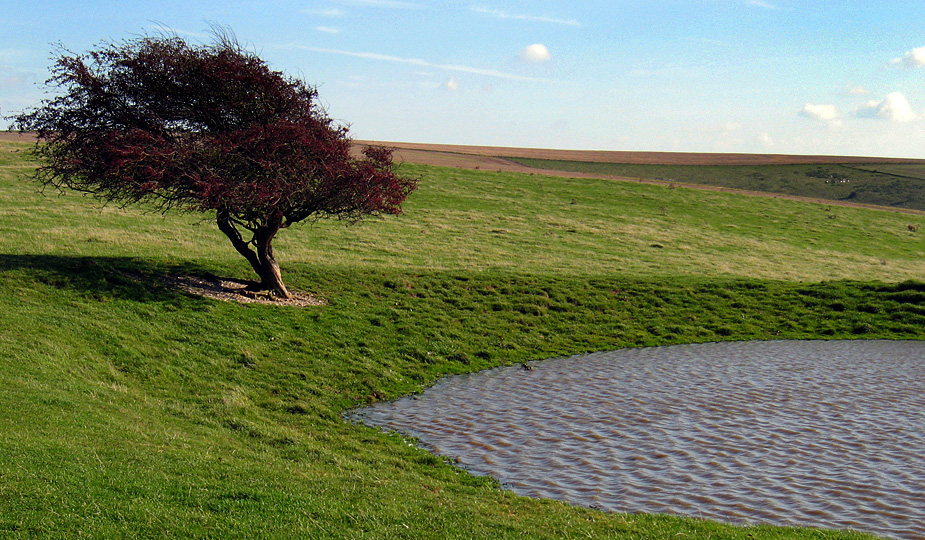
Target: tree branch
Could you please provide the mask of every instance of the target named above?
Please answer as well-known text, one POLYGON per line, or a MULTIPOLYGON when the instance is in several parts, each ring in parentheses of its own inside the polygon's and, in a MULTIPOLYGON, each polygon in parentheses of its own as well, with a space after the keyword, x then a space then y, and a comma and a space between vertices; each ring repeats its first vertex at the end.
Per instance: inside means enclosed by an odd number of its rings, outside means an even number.
POLYGON ((244 256, 258 275, 261 275, 261 265, 257 253, 249 247, 253 242, 253 239, 249 241, 245 241, 236 227, 234 222, 227 211, 221 210, 217 212, 216 219, 218 227, 229 239, 236 250, 243 256, 244 256))

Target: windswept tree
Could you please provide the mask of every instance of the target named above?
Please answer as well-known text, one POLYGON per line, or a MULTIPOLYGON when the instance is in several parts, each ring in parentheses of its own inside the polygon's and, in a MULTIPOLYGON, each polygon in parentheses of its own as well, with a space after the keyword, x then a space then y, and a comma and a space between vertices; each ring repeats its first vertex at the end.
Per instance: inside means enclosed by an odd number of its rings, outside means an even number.
POLYGON ((145 202, 160 208, 211 213, 236 250, 246 258, 260 278, 258 289, 289 299, 271 244, 279 231, 299 221, 336 218, 354 221, 366 216, 400 213, 402 203, 417 183, 393 172, 391 151, 382 147, 366 147, 362 157, 353 157, 347 128, 336 124, 318 104, 316 88, 272 69, 225 32, 217 32, 213 44, 195 46, 176 36, 146 36, 117 43, 105 43, 89 53, 75 54, 62 49, 54 64, 48 84, 60 89, 58 95, 15 117, 15 128, 38 133, 37 152, 44 160, 35 177, 44 184, 90 193, 104 201, 123 204, 145 202))

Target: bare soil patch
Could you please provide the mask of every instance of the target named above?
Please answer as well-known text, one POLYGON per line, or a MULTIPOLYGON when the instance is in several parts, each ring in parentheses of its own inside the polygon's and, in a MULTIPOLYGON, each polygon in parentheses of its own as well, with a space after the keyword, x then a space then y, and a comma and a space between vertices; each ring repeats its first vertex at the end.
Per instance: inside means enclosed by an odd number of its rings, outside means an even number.
POLYGON ((255 303, 296 307, 319 306, 326 305, 326 300, 307 293, 292 292, 292 298, 286 299, 276 297, 264 292, 254 292, 247 289, 248 283, 237 280, 209 277, 178 275, 164 278, 165 283, 172 287, 180 289, 188 293, 222 301, 232 301, 242 303, 255 303))

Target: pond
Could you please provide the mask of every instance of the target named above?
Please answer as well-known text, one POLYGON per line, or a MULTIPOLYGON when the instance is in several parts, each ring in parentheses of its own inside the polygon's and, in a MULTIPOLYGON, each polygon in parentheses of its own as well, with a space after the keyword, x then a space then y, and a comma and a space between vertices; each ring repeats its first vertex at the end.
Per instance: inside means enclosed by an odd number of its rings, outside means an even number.
POLYGON ((925 341, 772 341, 717 343, 621 350, 536 362, 527 369, 520 365, 443 379, 423 393, 354 412, 353 419, 413 436, 433 452, 453 458, 469 472, 496 477, 504 487, 526 496, 551 498, 612 512, 673 514, 743 524, 770 524, 858 530, 896 538, 925 538, 925 355, 925 341))

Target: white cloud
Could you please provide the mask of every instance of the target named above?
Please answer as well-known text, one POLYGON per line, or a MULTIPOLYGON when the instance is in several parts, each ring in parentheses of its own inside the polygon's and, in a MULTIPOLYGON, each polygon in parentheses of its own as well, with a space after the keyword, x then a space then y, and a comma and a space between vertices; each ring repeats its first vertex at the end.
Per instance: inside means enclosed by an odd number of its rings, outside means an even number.
POLYGON ((581 26, 579 22, 573 19, 561 19, 548 17, 509 13, 502 10, 491 9, 480 7, 470 7, 472 11, 489 15, 501 19, 519 20, 540 22, 579 27, 581 26))
POLYGON ((872 93, 869 90, 862 86, 855 86, 848 89, 848 94, 857 96, 868 95, 872 93))
POLYGON ((340 32, 340 30, 336 28, 330 27, 320 26, 318 26, 314 28, 315 30, 320 32, 332 34, 336 34, 340 32))
POLYGON ((900 64, 908 68, 914 68, 925 67, 925 46, 921 47, 915 48, 907 52, 903 58, 895 58, 890 62, 894 64, 900 64))
POLYGON ((806 103, 800 112, 803 116, 817 120, 834 125, 840 125, 840 113, 835 105, 828 104, 814 105, 815 104, 806 103))
POLYGON ((539 44, 532 44, 521 51, 520 56, 522 60, 530 62, 541 62, 549 60, 551 56, 546 46, 539 44))
POLYGON ((889 93, 882 101, 872 100, 857 108, 856 115, 863 118, 880 118, 896 122, 908 122, 917 119, 918 115, 914 111, 905 96, 899 92, 889 93))
POLYGON ((455 77, 451 77, 441 86, 444 88, 451 91, 455 91, 459 89, 460 86, 459 83, 455 77))
POLYGON ((766 9, 777 9, 777 6, 774 4, 760 0, 746 0, 746 4, 750 6, 758 7, 766 9))
POLYGON ((503 79, 538 82, 549 82, 549 79, 522 76, 507 73, 496 70, 479 68, 469 66, 446 64, 436 64, 422 59, 401 57, 369 52, 358 52, 302 46, 303 45, 288 45, 289 48, 309 50, 322 53, 342 55, 371 60, 383 61, 444 70, 468 73, 503 79))

